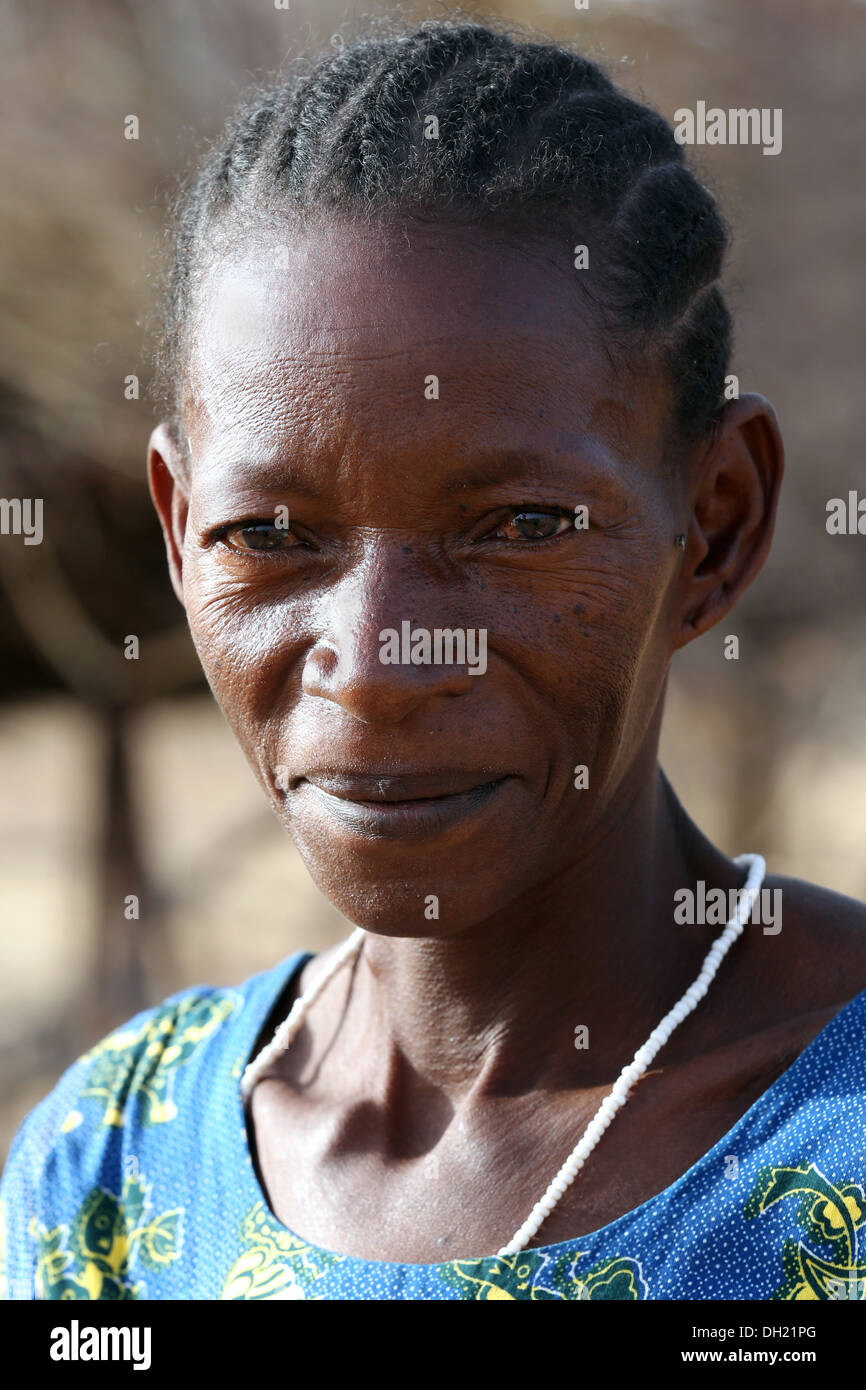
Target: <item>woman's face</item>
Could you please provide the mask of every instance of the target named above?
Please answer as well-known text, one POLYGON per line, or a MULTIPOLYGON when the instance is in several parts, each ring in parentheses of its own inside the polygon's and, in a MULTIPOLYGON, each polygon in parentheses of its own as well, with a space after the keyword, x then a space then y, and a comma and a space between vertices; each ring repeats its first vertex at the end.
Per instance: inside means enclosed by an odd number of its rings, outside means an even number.
POLYGON ((182 595, 194 641, 216 699, 317 883, 351 921, 394 935, 454 934, 502 909, 575 862, 581 848, 622 814, 655 754, 654 735, 670 653, 682 641, 676 534, 688 525, 687 481, 662 462, 672 387, 657 374, 625 374, 607 355, 568 246, 529 253, 479 233, 410 226, 404 231, 341 225, 297 236, 279 229, 213 266, 202 283, 194 324, 184 417, 191 457, 182 557, 182 595), (422 629, 434 654, 436 629, 458 634, 426 661, 422 629))

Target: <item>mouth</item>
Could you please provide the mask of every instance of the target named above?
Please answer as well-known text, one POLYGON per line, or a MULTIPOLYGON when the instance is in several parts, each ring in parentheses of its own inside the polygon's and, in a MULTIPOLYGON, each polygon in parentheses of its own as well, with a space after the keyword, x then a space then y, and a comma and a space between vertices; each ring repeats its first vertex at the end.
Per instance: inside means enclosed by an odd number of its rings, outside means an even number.
POLYGON ((439 771, 430 773, 350 775, 329 772, 313 773, 296 780, 293 789, 297 795, 314 798, 316 803, 344 827, 368 838, 381 839, 412 839, 436 833, 464 821, 488 805, 512 778, 508 773, 490 779, 489 774, 439 771))

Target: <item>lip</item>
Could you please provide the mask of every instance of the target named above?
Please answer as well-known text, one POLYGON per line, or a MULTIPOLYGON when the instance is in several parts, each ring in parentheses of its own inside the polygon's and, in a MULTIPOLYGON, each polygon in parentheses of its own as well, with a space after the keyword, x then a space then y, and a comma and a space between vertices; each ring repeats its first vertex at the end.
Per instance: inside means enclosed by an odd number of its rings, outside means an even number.
POLYGON ((386 839, 414 839, 441 832, 468 819, 488 805, 511 778, 504 774, 491 779, 488 774, 439 771, 435 773, 348 777, 333 773, 310 774, 296 785, 296 794, 311 796, 341 825, 367 838, 386 839))
POLYGON ((347 801, 381 803, 406 802, 445 798, 466 793, 500 779, 504 775, 491 770, 461 771, 454 769, 439 769, 426 772, 403 772, 343 773, 330 770, 310 771, 302 779, 330 795, 347 801))

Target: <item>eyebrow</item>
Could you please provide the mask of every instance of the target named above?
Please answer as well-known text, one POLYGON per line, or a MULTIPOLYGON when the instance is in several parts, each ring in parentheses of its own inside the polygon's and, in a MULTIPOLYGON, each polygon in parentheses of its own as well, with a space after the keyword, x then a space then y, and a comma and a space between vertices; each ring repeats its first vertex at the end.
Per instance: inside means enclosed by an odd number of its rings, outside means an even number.
MULTIPOLYGON (((220 487, 225 483, 234 488, 247 483, 253 489, 273 486, 277 490, 316 500, 320 495, 321 490, 305 478, 296 466, 286 461, 276 461, 272 463, 262 460, 256 461, 250 458, 213 461, 212 466, 220 487)), ((206 464, 199 473, 200 480, 205 479, 209 470, 206 464)))
POLYGON ((479 491, 519 477, 531 470, 539 468, 550 472, 552 467, 563 473, 580 466, 588 473, 596 474, 605 471, 603 461, 596 457, 597 451, 587 439, 585 447, 578 452, 562 447, 556 451, 540 451, 535 447, 493 449, 481 450, 470 465, 457 468, 445 477, 444 484, 453 488, 479 491))
MULTIPOLYGON (((441 479, 441 487, 448 491, 478 492, 524 477, 530 472, 542 470, 550 476, 554 468, 564 482, 566 473, 579 466, 587 474, 597 475, 606 472, 603 462, 597 458, 591 440, 585 440, 585 446, 579 452, 562 446, 557 452, 542 450, 528 445, 524 448, 512 446, 500 448, 489 446, 474 452, 470 462, 459 463, 441 479)), ((303 476, 298 467, 287 460, 269 465, 250 460, 233 462, 230 466, 231 473, 238 482, 248 482, 253 488, 265 485, 315 501, 322 497, 322 489, 303 476)))
POLYGON ((448 487, 477 491, 508 481, 526 472, 528 468, 549 462, 547 457, 534 450, 507 449, 487 452, 481 461, 477 460, 467 467, 461 467, 448 474, 443 481, 448 487))

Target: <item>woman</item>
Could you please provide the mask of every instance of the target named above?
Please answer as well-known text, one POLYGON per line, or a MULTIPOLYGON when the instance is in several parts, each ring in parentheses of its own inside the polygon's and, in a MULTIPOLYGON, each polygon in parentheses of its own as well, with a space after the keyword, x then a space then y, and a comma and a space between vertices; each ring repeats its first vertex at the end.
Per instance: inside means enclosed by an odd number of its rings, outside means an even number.
POLYGON ((657 742, 671 655, 724 618, 767 559, 782 470, 782 447, 773 408, 758 394, 726 399, 730 319, 718 286, 727 235, 711 194, 690 173, 669 125, 574 52, 495 28, 445 22, 374 35, 319 61, 242 110, 182 203, 163 361, 170 388, 165 418, 150 439, 149 476, 173 582, 214 695, 317 884, 358 929, 340 951, 295 954, 233 990, 189 989, 136 1017, 77 1062, 19 1129, 3 1183, 10 1296, 54 1298, 766 1299, 863 1297, 866 915, 861 904, 798 881, 765 876, 759 854, 729 861, 688 818, 657 765, 657 742), (685 920, 684 902, 731 905, 685 920))

